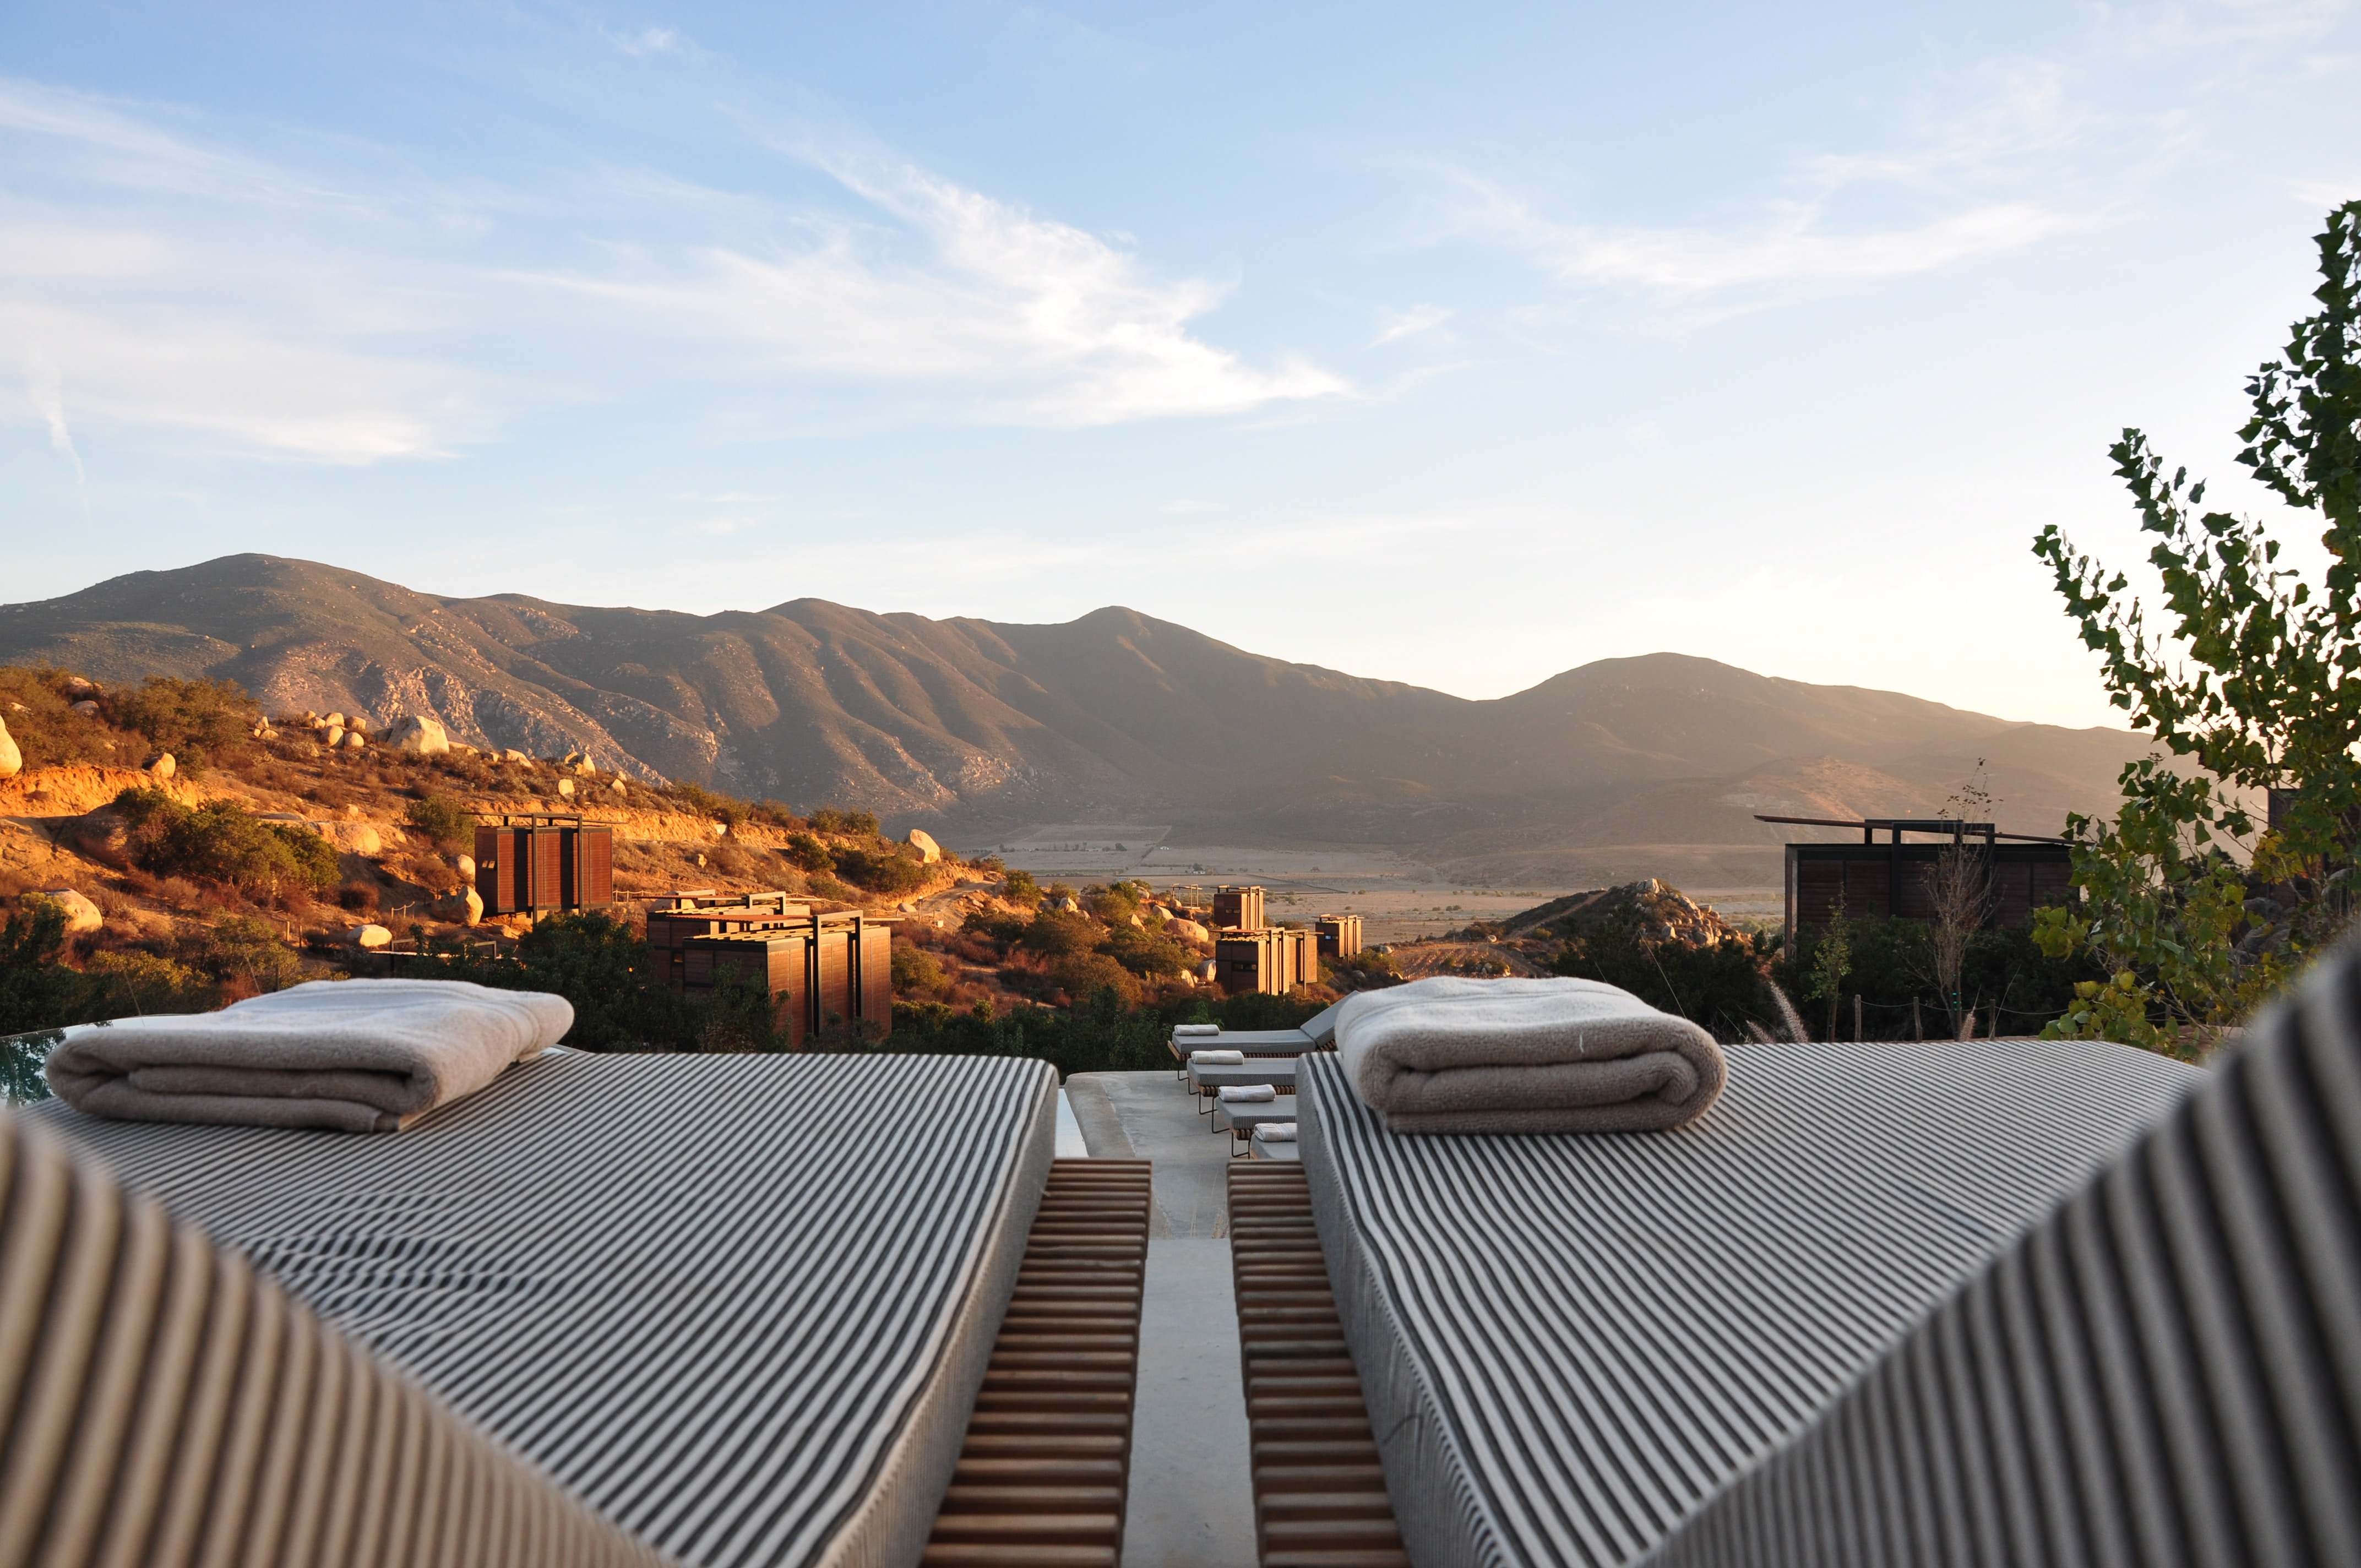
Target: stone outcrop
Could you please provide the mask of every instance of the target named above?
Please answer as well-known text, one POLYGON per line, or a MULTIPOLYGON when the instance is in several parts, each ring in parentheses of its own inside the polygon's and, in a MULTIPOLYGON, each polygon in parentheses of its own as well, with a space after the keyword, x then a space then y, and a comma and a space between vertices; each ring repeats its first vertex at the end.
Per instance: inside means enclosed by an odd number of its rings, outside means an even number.
POLYGON ((1562 938, 1582 935, 1614 923, 1631 921, 1643 942, 1675 941, 1691 948, 1710 948, 1742 933, 1714 910, 1698 905, 1679 891, 1655 878, 1569 895, 1509 918, 1499 930, 1510 938, 1532 936, 1562 938))
POLYGON ((1212 935, 1208 928, 1194 920, 1186 918, 1174 918, 1167 921, 1162 930, 1166 936, 1195 945, 1205 945, 1213 940, 1212 935))
POLYGON ((919 850, 923 863, 931 864, 939 862, 943 856, 939 843, 923 829, 912 828, 907 837, 907 844, 919 850))
POLYGON ((421 715, 411 715, 398 721, 384 736, 385 742, 401 751, 422 754, 447 753, 452 748, 446 729, 438 719, 421 715))
POLYGON ((365 950, 375 950, 390 947, 393 939, 392 932, 383 925, 369 923, 352 928, 345 935, 347 945, 365 950))
POLYGON ((159 780, 167 780, 173 778, 177 773, 177 762, 171 753, 166 752, 159 755, 147 765, 147 771, 159 780))

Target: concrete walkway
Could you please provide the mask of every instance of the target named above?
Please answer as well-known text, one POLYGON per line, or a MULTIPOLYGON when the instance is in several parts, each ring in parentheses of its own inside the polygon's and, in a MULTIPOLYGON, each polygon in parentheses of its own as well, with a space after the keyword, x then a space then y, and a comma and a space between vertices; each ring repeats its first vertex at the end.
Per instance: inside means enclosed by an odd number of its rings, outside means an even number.
POLYGON ((1121 1559, 1124 1568, 1256 1568, 1249 1445, 1228 1244, 1225 1181, 1229 1137, 1213 1133, 1186 1088, 1169 1073, 1077 1074, 1064 1086, 1068 1102, 1092 1157, 1146 1157, 1154 1161, 1154 1202, 1143 1308, 1142 1343, 1126 1533, 1121 1559))

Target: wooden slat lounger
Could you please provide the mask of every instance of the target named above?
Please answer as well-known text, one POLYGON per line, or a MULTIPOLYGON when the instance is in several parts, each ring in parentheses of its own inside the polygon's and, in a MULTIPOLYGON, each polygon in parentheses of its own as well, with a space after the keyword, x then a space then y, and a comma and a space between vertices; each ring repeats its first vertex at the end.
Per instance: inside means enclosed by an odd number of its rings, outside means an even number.
POLYGON ((1257 1546, 1263 1568, 1408 1568, 1359 1382, 1344 1340, 1301 1165, 1241 1165, 1227 1171, 1231 1244, 1250 1437, 1257 1546))
POLYGON ((1115 1568, 1123 1535, 1150 1199, 1150 1162, 1062 1159, 1052 1169, 954 1472, 922 1561, 931 1568, 972 1568, 986 1564, 1040 1564, 1047 1568, 1115 1568))

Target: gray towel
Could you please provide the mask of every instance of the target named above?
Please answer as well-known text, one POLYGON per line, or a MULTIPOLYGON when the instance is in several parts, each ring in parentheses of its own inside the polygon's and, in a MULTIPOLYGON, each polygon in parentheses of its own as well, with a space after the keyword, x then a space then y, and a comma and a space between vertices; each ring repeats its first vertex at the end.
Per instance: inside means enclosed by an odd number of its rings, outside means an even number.
POLYGON ((354 980, 310 982, 204 1014, 142 1017, 74 1028, 49 1057, 45 1071, 57 1096, 82 1113, 118 1120, 319 1128, 357 1132, 395 1131, 436 1107, 483 1088, 513 1062, 530 1058, 557 1041, 573 1026, 573 1009, 562 996, 494 990, 457 981, 354 980))
POLYGON ((1602 982, 1573 979, 1487 981, 1439 978, 1351 995, 1340 1005, 1337 1032, 1338 1058, 1356 1093, 1398 1133, 1468 1134, 1647 1131, 1677 1127, 1703 1113, 1719 1095, 1727 1073, 1722 1054, 1707 1031, 1602 982))

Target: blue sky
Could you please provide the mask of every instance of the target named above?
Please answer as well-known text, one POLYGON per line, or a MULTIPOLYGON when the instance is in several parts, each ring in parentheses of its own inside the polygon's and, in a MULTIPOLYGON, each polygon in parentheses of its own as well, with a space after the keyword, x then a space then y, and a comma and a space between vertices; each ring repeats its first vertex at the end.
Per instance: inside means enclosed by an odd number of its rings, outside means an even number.
POLYGON ((2305 309, 2324 210, 2361 192, 2361 26, 2345 5, 1423 6, 161 5, 91 4, 0 14, 0 599, 43 598, 121 572, 249 549, 333 561, 420 588, 711 611, 818 596, 873 609, 1049 621, 1120 602, 1258 651, 1488 697, 1593 658, 1672 648, 1796 678, 1893 687, 2015 718, 2103 723, 2103 697, 2026 545, 2044 522, 2128 561, 2136 540, 2104 448, 2130 422, 2233 497, 2242 380, 2305 309))

